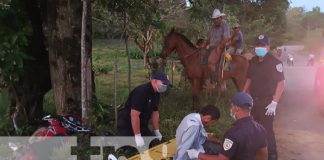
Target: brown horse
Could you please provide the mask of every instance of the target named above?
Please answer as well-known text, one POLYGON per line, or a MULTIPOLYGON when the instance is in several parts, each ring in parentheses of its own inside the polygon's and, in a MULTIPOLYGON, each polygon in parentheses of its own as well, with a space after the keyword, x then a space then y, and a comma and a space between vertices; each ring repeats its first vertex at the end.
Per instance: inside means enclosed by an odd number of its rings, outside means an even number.
MULTIPOLYGON (((201 64, 200 58, 200 54, 198 54, 199 49, 190 42, 186 37, 181 34, 176 32, 177 31, 172 30, 165 39, 164 45, 162 50, 161 57, 165 59, 167 57, 175 50, 178 54, 181 62, 184 67, 186 75, 190 82, 192 88, 193 108, 198 105, 199 101, 199 94, 202 88, 202 84, 206 82, 206 80, 210 78, 209 73, 209 69, 208 65, 201 64)), ((231 71, 224 71, 224 75, 222 80, 226 80, 232 78, 238 90, 243 90, 244 84, 246 79, 246 75, 248 66, 248 61, 244 57, 240 56, 233 56, 232 64, 233 66, 231 71)), ((220 49, 215 50, 220 52, 220 49)), ((215 54, 220 54, 219 52, 215 54)), ((221 56, 216 56, 219 57, 221 56)))

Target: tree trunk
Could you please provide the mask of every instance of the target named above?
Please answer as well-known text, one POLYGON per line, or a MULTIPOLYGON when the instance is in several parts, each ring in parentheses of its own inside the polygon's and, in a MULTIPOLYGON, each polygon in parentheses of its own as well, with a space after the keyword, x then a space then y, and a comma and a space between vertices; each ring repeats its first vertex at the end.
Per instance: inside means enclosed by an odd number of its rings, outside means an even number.
MULTIPOLYGON (((48 46, 50 68, 51 80, 53 88, 57 112, 59 114, 70 114, 81 115, 81 63, 80 49, 81 44, 80 40, 81 38, 82 8, 82 4, 80 0, 58 0, 52 1, 48 0, 46 6, 46 19, 44 28, 46 35, 48 46)), ((91 53, 91 32, 87 32, 86 38, 87 40, 87 53, 91 53)))
POLYGON ((118 82, 117 84, 118 80, 118 56, 120 52, 118 51, 120 50, 115 50, 115 54, 114 67, 114 105, 115 121, 115 128, 117 128, 118 114, 117 104, 118 94, 117 95, 118 91, 118 86, 117 88, 118 82))
POLYGON ((124 35, 123 33, 124 39, 126 52, 127 56, 128 70, 128 89, 130 94, 131 90, 131 65, 129 52, 128 41, 128 30, 127 17, 127 13, 128 12, 124 11, 124 18, 123 16, 124 22, 123 21, 124 25, 124 35))
POLYGON ((40 9, 37 0, 32 0, 25 4, 28 18, 30 20, 33 32, 28 49, 26 54, 33 58, 24 61, 24 73, 18 82, 13 84, 13 86, 9 87, 9 95, 11 100, 10 109, 10 115, 13 120, 15 128, 18 129, 22 126, 27 124, 31 124, 43 116, 43 100, 44 96, 51 88, 49 69, 48 55, 46 49, 44 42, 44 37, 42 27, 42 21, 40 9))
POLYGON ((91 1, 83 0, 82 18, 82 22, 81 43, 81 90, 82 90, 81 94, 82 98, 81 97, 82 106, 81 104, 82 110, 82 121, 84 126, 89 127, 90 127, 90 122, 91 110, 93 90, 92 85, 92 71, 91 54, 91 50, 86 47, 90 46, 86 44, 87 40, 86 39, 86 35, 89 30, 87 27, 87 23, 91 25, 89 13, 91 13, 90 8, 91 10, 91 1))

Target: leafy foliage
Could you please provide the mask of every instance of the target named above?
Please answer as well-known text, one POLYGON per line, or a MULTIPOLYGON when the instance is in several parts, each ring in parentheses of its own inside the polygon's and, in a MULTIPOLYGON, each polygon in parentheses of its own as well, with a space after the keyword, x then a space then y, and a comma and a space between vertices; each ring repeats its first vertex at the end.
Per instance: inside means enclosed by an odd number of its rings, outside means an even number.
MULTIPOLYGON (((143 59, 143 54, 141 50, 140 52, 140 50, 136 48, 132 48, 132 50, 131 48, 129 52, 130 54, 130 58, 135 59, 143 59)), ((151 51, 148 53, 148 57, 150 58, 154 57, 158 57, 160 54, 160 52, 157 52, 151 51)))
POLYGON ((305 13, 304 9, 300 7, 295 7, 297 8, 292 8, 287 10, 286 16, 287 22, 287 31, 285 34, 286 40, 289 41, 300 41, 302 37, 304 37, 306 34, 306 30, 302 25, 302 23, 303 17, 305 13))
POLYGON ((31 58, 26 55, 25 52, 28 45, 28 39, 31 34, 31 28, 26 18, 26 13, 21 9, 24 1, 13 0, 8 4, 10 7, 0 9, 0 22, 1 20, 0 29, 0 82, 4 87, 11 83, 19 80, 19 78, 23 72, 24 65, 23 60, 27 58, 31 58))
POLYGON ((288 9, 286 16, 287 18, 287 31, 284 36, 285 36, 287 40, 293 43, 300 42, 304 44, 306 50, 310 50, 311 52, 315 54, 320 53, 321 48, 322 48, 324 28, 324 13, 321 13, 319 7, 316 7, 311 11, 306 12, 302 7, 295 7, 297 8, 292 8, 288 9))
POLYGON ((322 27, 323 29, 324 25, 324 13, 322 13, 320 12, 320 8, 318 7, 314 7, 312 11, 305 13, 304 17, 303 18, 301 24, 302 22, 302 26, 306 29, 310 29, 311 30, 316 29, 322 27))
POLYGON ((96 115, 96 122, 101 123, 111 123, 109 122, 113 121, 114 117, 110 116, 106 116, 109 115, 113 115, 114 113, 114 107, 111 105, 107 105, 103 103, 97 103, 95 107, 94 107, 95 109, 93 111, 94 115, 96 115))
POLYGON ((143 55, 142 51, 138 50, 140 49, 135 48, 134 49, 130 49, 129 52, 129 54, 130 58, 135 59, 143 59, 143 55))
POLYGON ((192 37, 201 37, 200 33, 206 36, 209 28, 212 27, 210 17, 214 9, 217 8, 226 14, 225 21, 230 25, 236 23, 240 23, 242 32, 244 33, 244 39, 246 44, 251 44, 257 34, 262 33, 268 34, 272 39, 272 45, 279 45, 284 37, 280 36, 285 32, 285 26, 286 20, 285 14, 289 4, 287 0, 267 0, 245 1, 232 1, 220 0, 216 1, 202 0, 198 0, 188 11, 191 18, 189 20, 191 25, 190 29, 187 25, 183 25, 192 35, 196 34, 197 35, 192 37))

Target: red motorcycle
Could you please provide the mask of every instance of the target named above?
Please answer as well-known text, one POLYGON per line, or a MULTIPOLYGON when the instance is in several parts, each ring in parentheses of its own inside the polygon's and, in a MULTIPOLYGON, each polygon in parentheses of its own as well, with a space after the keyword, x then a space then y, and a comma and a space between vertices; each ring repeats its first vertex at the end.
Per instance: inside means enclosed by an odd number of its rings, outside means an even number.
POLYGON ((54 147, 58 147, 70 140, 67 136, 71 136, 76 133, 85 132, 90 132, 90 130, 86 129, 81 126, 81 121, 76 116, 68 115, 63 116, 59 115, 49 115, 41 119, 49 124, 47 127, 43 127, 35 131, 29 139, 27 144, 21 145, 19 146, 13 143, 9 143, 10 148, 14 151, 13 154, 13 159, 18 160, 39 160, 48 159, 48 156, 51 155, 54 147))

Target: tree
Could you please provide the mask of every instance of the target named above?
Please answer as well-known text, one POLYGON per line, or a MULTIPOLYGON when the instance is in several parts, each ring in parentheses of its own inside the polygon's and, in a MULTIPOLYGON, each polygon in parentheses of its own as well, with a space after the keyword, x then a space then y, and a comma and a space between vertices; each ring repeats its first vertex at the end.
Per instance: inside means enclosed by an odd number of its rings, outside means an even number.
POLYGON ((217 8, 226 13, 226 21, 231 24, 234 22, 239 22, 244 33, 244 39, 247 44, 251 44, 253 42, 255 35, 260 33, 264 33, 268 34, 273 40, 272 45, 277 45, 282 42, 283 37, 281 36, 285 31, 285 27, 286 23, 285 14, 289 4, 288 0, 253 0, 255 1, 247 0, 243 0, 239 1, 231 0, 230 1, 226 0, 211 1, 205 0, 194 1, 193 7, 188 10, 191 14, 191 17, 196 20, 200 20, 200 26, 204 26, 208 22, 207 19, 211 16, 213 9, 217 8))
MULTIPOLYGON (((59 114, 81 114, 80 84, 81 74, 80 58, 81 20, 81 16, 82 6, 80 1, 67 1, 63 0, 53 1, 39 0, 23 1, 13 0, 8 2, 8 7, 0 11, 1 25, 1 47, 5 50, 1 50, 1 58, 7 63, 1 63, 1 78, 4 85, 8 87, 11 102, 10 111, 16 129, 20 129, 23 124, 30 123, 43 116, 43 97, 53 86, 57 112, 59 114), (12 43, 4 43, 9 40, 12 43)), ((87 53, 91 58, 91 21, 88 20, 86 38, 87 53)))
POLYGON ((13 121, 14 127, 18 130, 26 124, 32 124, 43 115, 43 97, 51 88, 47 51, 44 43, 45 38, 42 32, 42 18, 36 3, 32 0, 29 4, 24 1, 13 0, 7 3, 9 7, 1 9, 1 27, 0 31, 1 51, 1 74, 2 82, 8 89, 10 100, 10 117, 13 121))
MULTIPOLYGON (((69 1, 63 0, 49 1, 40 0, 42 12, 45 18, 43 26, 46 37, 48 49, 51 79, 56 105, 57 113, 62 114, 71 114, 80 115, 81 111, 81 71, 81 58, 80 54, 81 50, 81 41, 82 5, 81 1, 69 1)), ((91 57, 91 22, 88 18, 87 22, 86 43, 86 53, 91 57)))
POLYGON ((148 0, 150 1, 146 1, 134 3, 132 4, 134 5, 127 10, 129 17, 129 28, 130 34, 135 42, 139 48, 143 53, 144 63, 143 61, 144 67, 148 67, 148 57, 147 57, 149 50, 150 52, 153 48, 153 41, 154 35, 157 29, 162 26, 161 19, 160 15, 161 9, 159 9, 159 2, 156 0, 148 0))
POLYGON ((313 30, 319 28, 324 27, 324 14, 320 12, 320 8, 318 7, 314 7, 312 11, 308 12, 306 12, 302 20, 302 24, 305 29, 309 30, 313 30))
POLYGON ((89 20, 90 15, 89 17, 88 9, 91 3, 91 1, 83 0, 82 5, 82 22, 81 29, 82 27, 81 36, 81 99, 82 119, 83 125, 87 127, 90 127, 91 108, 93 95, 93 90, 92 86, 93 82, 92 77, 93 77, 92 66, 92 62, 91 53, 90 55, 87 48, 90 45, 86 45, 87 41, 86 42, 87 26, 87 21, 89 25, 88 19, 89 20))
POLYGON ((147 1, 141 0, 133 0, 131 1, 126 0, 122 1, 114 2, 111 1, 106 4, 106 2, 104 2, 108 11, 113 13, 122 15, 125 14, 127 19, 126 20, 126 24, 127 30, 124 30, 124 35, 126 31, 131 39, 132 38, 139 49, 143 52, 144 62, 143 61, 145 68, 148 62, 147 57, 148 52, 153 49, 153 43, 152 43, 156 29, 158 29, 162 26, 161 19, 161 12, 160 5, 158 0, 151 0, 147 1))
POLYGON ((295 8, 291 8, 287 10, 286 16, 287 22, 287 26, 286 24, 287 31, 285 35, 286 36, 288 41, 300 41, 306 34, 306 29, 303 27, 302 22, 305 12, 303 8, 301 7, 297 7, 295 8))

